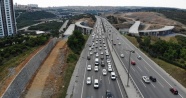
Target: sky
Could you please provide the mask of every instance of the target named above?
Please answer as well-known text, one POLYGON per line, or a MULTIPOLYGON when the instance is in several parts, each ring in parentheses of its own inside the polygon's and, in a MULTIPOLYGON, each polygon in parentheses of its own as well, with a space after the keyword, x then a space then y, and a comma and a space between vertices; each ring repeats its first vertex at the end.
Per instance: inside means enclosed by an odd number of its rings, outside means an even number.
POLYGON ((59 6, 139 6, 156 7, 168 7, 179 8, 186 9, 186 0, 13 0, 14 2, 15 3, 24 5, 31 4, 38 4, 39 7, 51 7, 56 6, 54 7, 59 6))

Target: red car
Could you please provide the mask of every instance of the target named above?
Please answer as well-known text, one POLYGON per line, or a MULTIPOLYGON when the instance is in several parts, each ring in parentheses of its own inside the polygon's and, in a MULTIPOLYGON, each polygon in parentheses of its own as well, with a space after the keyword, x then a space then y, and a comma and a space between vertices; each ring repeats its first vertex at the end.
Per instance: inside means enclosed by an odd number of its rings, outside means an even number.
POLYGON ((170 90, 174 95, 178 95, 178 91, 174 88, 170 88, 170 90))
POLYGON ((133 65, 136 65, 135 61, 131 61, 132 66, 133 65))

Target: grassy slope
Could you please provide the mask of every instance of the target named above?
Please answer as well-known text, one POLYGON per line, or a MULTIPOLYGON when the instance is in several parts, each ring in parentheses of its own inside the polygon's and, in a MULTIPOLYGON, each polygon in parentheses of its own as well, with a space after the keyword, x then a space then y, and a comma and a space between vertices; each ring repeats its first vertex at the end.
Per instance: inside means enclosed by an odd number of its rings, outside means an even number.
MULTIPOLYGON (((149 56, 146 52, 143 51, 143 53, 144 53, 149 57, 157 64, 162 68, 174 78, 185 87, 186 87, 186 79, 185 74, 186 76, 186 70, 183 69, 179 67, 173 65, 169 63, 157 58, 153 58, 149 56)), ((135 38, 134 37, 126 36, 128 35, 124 36, 136 46, 138 47, 138 44, 135 38)), ((173 38, 172 38, 173 40, 175 39, 173 38)))

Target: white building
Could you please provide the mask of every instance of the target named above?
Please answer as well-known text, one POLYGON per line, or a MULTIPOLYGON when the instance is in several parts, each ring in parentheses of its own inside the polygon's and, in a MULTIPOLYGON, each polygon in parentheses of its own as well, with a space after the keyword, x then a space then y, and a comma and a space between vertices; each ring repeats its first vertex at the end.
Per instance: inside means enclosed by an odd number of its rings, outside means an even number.
POLYGON ((13 5, 13 0, 0 0, 0 37, 2 37, 16 34, 16 26, 15 17, 13 5))

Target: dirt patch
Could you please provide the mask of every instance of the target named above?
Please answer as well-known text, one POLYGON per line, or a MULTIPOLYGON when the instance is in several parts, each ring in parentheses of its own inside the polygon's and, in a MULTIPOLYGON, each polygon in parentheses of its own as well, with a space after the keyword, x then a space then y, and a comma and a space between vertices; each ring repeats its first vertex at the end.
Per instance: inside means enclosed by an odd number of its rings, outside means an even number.
POLYGON ((60 88, 63 87, 63 78, 64 80, 62 73, 63 75, 63 73, 66 68, 66 63, 67 53, 68 49, 66 44, 64 47, 59 50, 59 53, 55 61, 54 60, 54 64, 45 83, 45 86, 41 97, 44 98, 57 98, 59 97, 61 92, 60 93, 60 88))
MULTIPOLYGON (((36 98, 41 97, 43 90, 44 89, 47 78, 48 77, 51 70, 55 63, 55 61, 58 55, 61 48, 63 48, 66 42, 67 41, 59 41, 53 49, 47 58, 41 66, 37 73, 33 79, 32 83, 30 83, 30 84, 25 92, 22 97, 29 98, 36 98)), ((54 81, 51 82, 55 83, 55 79, 54 81)))

